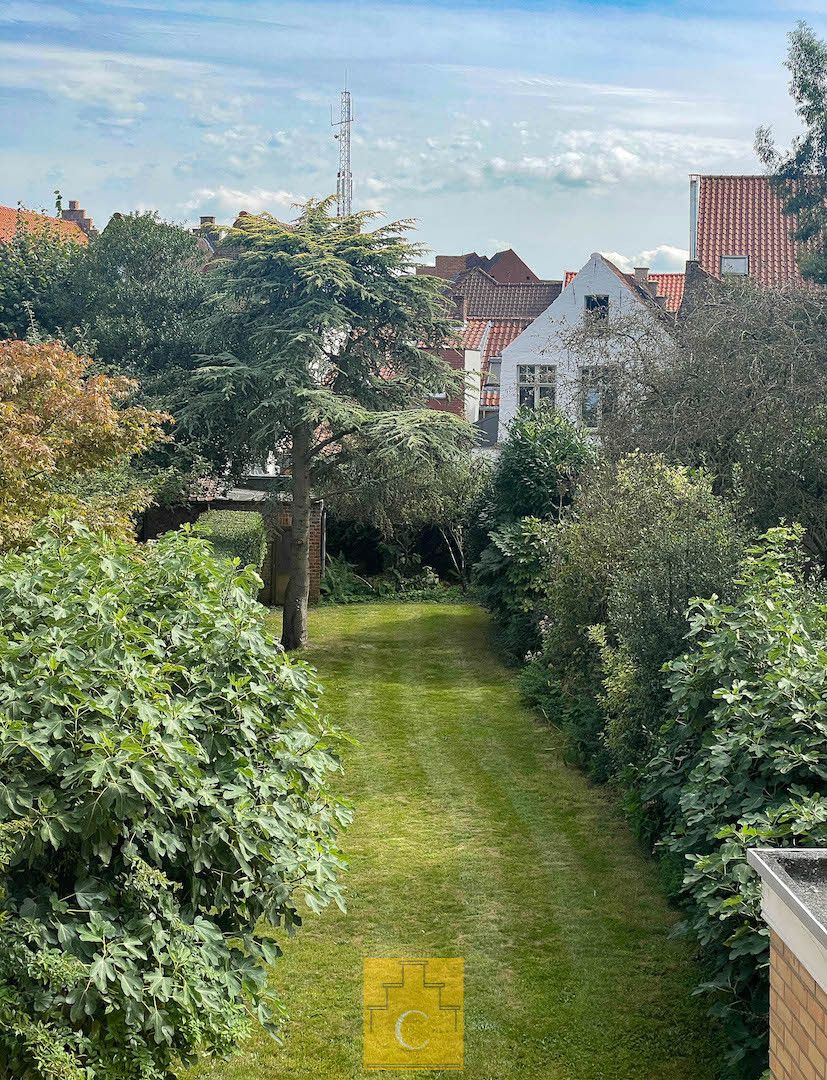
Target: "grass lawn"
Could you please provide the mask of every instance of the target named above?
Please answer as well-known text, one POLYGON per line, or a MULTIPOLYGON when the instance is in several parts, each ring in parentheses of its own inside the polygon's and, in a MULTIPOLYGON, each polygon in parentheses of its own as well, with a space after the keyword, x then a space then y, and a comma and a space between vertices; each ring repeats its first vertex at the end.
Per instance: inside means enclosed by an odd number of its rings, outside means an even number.
POLYGON ((685 945, 669 937, 676 919, 657 890, 654 867, 642 858, 626 825, 606 794, 562 762, 562 737, 520 706, 513 679, 492 654, 486 615, 475 607, 452 605, 361 605, 317 610, 312 614, 310 660, 318 666, 326 687, 326 709, 360 741, 348 752, 343 787, 358 813, 343 842, 349 861, 347 916, 335 911, 309 917, 272 973, 290 1014, 282 1047, 258 1035, 233 1060, 197 1068, 187 1075, 204 1080, 328 1080, 361 1076, 362 959, 366 956, 459 956, 465 958, 465 1075, 473 1080, 701 1080, 715 1076, 716 1047, 699 1001, 689 996, 698 976, 685 945))

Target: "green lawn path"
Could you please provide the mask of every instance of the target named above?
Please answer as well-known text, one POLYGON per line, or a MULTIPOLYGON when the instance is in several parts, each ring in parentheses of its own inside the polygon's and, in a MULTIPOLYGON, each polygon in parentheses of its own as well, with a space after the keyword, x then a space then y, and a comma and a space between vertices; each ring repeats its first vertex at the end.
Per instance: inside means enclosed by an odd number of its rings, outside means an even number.
POLYGON ((189 1077, 210 1080, 338 1080, 366 1075, 361 1068, 361 975, 364 956, 463 956, 466 970, 466 1076, 471 1080, 704 1080, 715 1075, 716 1046, 693 987, 698 977, 686 945, 669 937, 676 919, 657 889, 655 867, 643 858, 611 797, 563 762, 563 737, 520 705, 512 674, 494 658, 486 614, 473 606, 420 604, 323 608, 312 613, 309 660, 318 666, 326 690, 324 706, 360 743, 347 751, 342 787, 357 810, 346 836, 348 912, 309 916, 272 974, 290 1014, 282 1047, 259 1034, 234 1059, 194 1069, 189 1077))

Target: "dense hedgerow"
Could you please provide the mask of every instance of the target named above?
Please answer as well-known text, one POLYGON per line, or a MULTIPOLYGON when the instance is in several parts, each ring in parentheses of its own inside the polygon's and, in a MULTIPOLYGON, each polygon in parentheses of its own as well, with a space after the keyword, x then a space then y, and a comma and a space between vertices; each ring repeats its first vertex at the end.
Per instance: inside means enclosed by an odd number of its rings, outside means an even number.
POLYGON ((259 573, 262 569, 267 549, 267 531, 262 514, 256 511, 220 510, 210 510, 199 516, 192 530, 195 535, 209 540, 217 554, 229 558, 238 558, 240 567, 251 566, 259 573))
POLYGON ((760 883, 745 859, 747 846, 827 846, 827 588, 806 573, 800 530, 774 529, 748 553, 740 575, 738 592, 728 605, 717 599, 698 601, 691 608, 689 649, 668 665, 669 710, 643 786, 643 797, 660 810, 662 851, 684 869, 680 890, 691 928, 700 943, 709 972, 707 988, 715 994, 715 1011, 725 1019, 733 1050, 729 1064, 739 1075, 754 1076, 765 1062, 766 1046, 768 930, 760 915, 760 883))
POLYGON ((280 1007, 268 992, 265 966, 280 951, 257 927, 296 924, 300 896, 315 910, 340 898, 336 833, 349 814, 330 792, 336 736, 319 720, 316 683, 309 667, 283 654, 249 593, 254 574, 215 557, 206 542, 175 532, 141 548, 77 526, 41 528, 29 550, 0 558, 0 1076, 27 1080, 161 1080, 177 1061, 230 1051, 255 1020, 272 1025, 280 1007))
POLYGON ((480 516, 488 528, 487 540, 474 567, 473 581, 482 602, 492 614, 505 657, 518 662, 539 646, 538 625, 538 603, 548 579, 548 553, 554 524, 571 504, 582 470, 597 460, 597 452, 587 435, 550 406, 537 409, 521 409, 513 420, 492 474, 490 494, 486 505, 479 507, 480 516))
POLYGON ((560 717, 575 740, 581 759, 598 778, 622 777, 629 781, 648 759, 666 701, 662 665, 680 652, 687 629, 686 608, 695 595, 728 594, 742 548, 741 533, 728 506, 712 492, 710 481, 703 473, 668 465, 659 457, 635 454, 615 463, 605 463, 587 474, 575 507, 554 530, 542 592, 542 647, 526 677, 534 703, 543 706, 544 684, 558 707, 560 691, 566 704, 560 717))

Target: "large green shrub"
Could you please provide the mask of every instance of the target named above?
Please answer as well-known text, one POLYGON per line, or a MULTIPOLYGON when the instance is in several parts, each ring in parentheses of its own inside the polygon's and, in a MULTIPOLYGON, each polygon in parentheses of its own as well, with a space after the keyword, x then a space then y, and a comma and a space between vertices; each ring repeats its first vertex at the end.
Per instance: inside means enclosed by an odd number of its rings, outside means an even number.
POLYGON ((686 609, 693 596, 726 593, 731 587, 741 548, 739 529, 727 505, 712 492, 710 481, 702 473, 668 465, 658 457, 634 454, 616 463, 604 463, 587 475, 574 508, 555 531, 545 592, 542 654, 532 662, 544 669, 554 694, 559 686, 576 712, 577 739, 585 760, 599 776, 631 773, 648 759, 653 735, 659 728, 666 699, 661 666, 681 652, 687 628, 686 609), (583 724, 587 718, 595 725, 590 731, 583 724), (590 697, 598 708, 587 706, 590 697))
POLYGON ((262 514, 257 511, 217 510, 209 510, 199 516, 193 528, 194 534, 209 540, 217 554, 227 558, 238 558, 240 567, 251 566, 259 573, 262 569, 267 549, 267 532, 262 514))
POLYGON ((710 972, 707 986, 716 994, 716 1011, 725 1018, 733 1047, 730 1066, 737 1075, 756 1076, 765 1057, 766 1040, 768 932, 760 914, 760 884, 745 860, 747 846, 827 846, 827 592, 821 582, 808 579, 800 546, 801 530, 775 529, 747 555, 737 596, 726 605, 716 599, 695 602, 691 614, 691 648, 669 665, 670 714, 649 767, 644 797, 660 805, 664 836, 662 850, 685 869, 681 889, 691 927, 702 946, 710 972))
POLYGON ((537 409, 524 408, 519 411, 510 426, 494 469, 492 480, 493 515, 496 521, 511 521, 528 516, 556 521, 571 501, 580 472, 597 458, 596 448, 584 432, 551 407, 542 406, 537 409))
POLYGON ((508 660, 521 661, 539 645, 537 609, 548 579, 549 557, 555 525, 533 517, 525 517, 512 523, 503 525, 490 533, 489 542, 475 567, 475 583, 479 597, 494 617, 499 633, 500 642, 508 660))
POLYGON ((483 545, 474 569, 474 582, 483 603, 491 611, 506 658, 515 662, 538 647, 538 603, 546 588, 549 547, 553 524, 570 504, 582 468, 596 460, 596 449, 585 434, 552 408, 544 406, 537 409, 521 409, 511 424, 493 472, 487 505, 477 503, 477 513, 487 532, 487 543, 483 545))
POLYGON ((141 547, 74 526, 62 532, 43 527, 31 548, 0 560, 0 1077, 28 1080, 161 1080, 178 1060, 229 1051, 256 1019, 270 1025, 279 1006, 267 991, 265 963, 279 955, 265 925, 295 926, 299 896, 314 910, 339 898, 336 834, 348 813, 329 792, 335 737, 319 720, 316 683, 309 668, 282 653, 248 592, 255 573, 216 558, 206 542, 178 532, 141 547))

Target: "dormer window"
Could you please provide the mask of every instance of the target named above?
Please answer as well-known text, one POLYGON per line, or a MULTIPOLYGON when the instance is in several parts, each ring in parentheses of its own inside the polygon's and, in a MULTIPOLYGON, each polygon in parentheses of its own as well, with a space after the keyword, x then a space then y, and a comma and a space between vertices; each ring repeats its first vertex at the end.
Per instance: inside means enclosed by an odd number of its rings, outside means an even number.
POLYGON ((723 255, 720 259, 720 270, 721 276, 748 276, 749 272, 749 260, 747 255, 723 255))
POLYGON ((600 319, 607 319, 609 312, 609 295, 586 295, 584 299, 584 309, 587 315, 593 318, 600 319))

